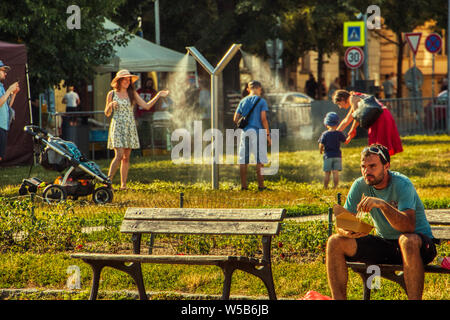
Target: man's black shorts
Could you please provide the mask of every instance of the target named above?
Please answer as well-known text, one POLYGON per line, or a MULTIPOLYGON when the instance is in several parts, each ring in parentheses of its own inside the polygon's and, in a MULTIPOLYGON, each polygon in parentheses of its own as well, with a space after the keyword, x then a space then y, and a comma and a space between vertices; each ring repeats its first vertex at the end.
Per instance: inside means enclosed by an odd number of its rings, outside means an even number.
POLYGON ((7 139, 8 132, 5 130, 1 128, 0 129, 0 158, 4 159, 6 151, 6 147, 7 139))
MULTIPOLYGON (((363 262, 369 264, 396 264, 400 265, 403 264, 401 251, 398 240, 394 240, 384 239, 377 236, 369 235, 367 236, 355 239, 357 243, 357 251, 355 255, 351 257, 346 257, 346 260, 350 262, 363 262)), ((420 249, 422 260, 425 265, 433 261, 437 253, 434 241, 425 235, 418 233, 422 240, 422 245, 420 249)))

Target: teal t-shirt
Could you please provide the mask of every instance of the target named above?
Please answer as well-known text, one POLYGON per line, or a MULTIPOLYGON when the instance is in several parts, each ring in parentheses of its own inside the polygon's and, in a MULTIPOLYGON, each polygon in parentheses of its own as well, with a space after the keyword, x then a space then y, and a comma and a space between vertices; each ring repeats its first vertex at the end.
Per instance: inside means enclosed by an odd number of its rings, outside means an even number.
MULTIPOLYGON (((415 233, 421 233, 431 238, 433 238, 429 222, 426 218, 424 207, 412 183, 409 178, 399 172, 389 171, 391 179, 388 186, 382 190, 378 190, 371 186, 367 185, 362 177, 358 178, 352 185, 344 205, 346 209, 353 213, 357 212, 356 208, 363 195, 374 197, 382 199, 400 211, 411 209, 415 210, 416 220, 415 233)), ((386 239, 398 239, 402 233, 392 227, 379 208, 373 208, 370 213, 372 217, 377 234, 379 236, 386 239)))
MULTIPOLYGON (((1 106, 0 107, 0 128, 1 128, 7 131, 9 130, 9 110, 8 101, 7 101, 1 106)), ((0 83, 0 97, 1 97, 6 93, 4 88, 3 84, 0 83)))

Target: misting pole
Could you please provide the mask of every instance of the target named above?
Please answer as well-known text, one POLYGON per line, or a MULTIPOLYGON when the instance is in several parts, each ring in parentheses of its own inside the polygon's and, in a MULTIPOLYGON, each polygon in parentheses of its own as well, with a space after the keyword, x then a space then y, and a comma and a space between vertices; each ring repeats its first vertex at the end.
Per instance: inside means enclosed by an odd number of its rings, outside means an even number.
MULTIPOLYGON (((186 47, 187 50, 210 75, 211 79, 211 130, 218 129, 218 106, 219 102, 218 98, 219 92, 218 88, 219 86, 219 75, 223 70, 240 48, 242 44, 233 44, 214 69, 211 65, 201 53, 194 47, 186 47)), ((212 189, 219 189, 219 180, 218 161, 219 161, 216 150, 216 142, 214 138, 214 133, 211 136, 211 156, 212 162, 211 175, 212 189)))

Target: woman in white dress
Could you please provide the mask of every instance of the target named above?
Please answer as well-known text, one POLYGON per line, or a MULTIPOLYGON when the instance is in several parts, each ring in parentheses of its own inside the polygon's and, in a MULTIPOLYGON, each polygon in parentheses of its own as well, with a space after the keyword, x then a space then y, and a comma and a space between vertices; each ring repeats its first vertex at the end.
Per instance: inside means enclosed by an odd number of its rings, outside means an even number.
POLYGON ((134 83, 139 77, 131 74, 127 69, 119 70, 111 83, 113 89, 108 93, 104 112, 107 117, 112 116, 110 125, 107 145, 108 149, 114 149, 115 155, 110 165, 108 176, 112 180, 120 165, 121 183, 120 190, 125 190, 126 186, 128 173, 131 150, 140 148, 137 130, 134 115, 134 107, 136 104, 147 110, 151 109, 160 97, 166 97, 170 91, 165 90, 159 91, 155 97, 148 102, 144 101, 135 90, 134 83))

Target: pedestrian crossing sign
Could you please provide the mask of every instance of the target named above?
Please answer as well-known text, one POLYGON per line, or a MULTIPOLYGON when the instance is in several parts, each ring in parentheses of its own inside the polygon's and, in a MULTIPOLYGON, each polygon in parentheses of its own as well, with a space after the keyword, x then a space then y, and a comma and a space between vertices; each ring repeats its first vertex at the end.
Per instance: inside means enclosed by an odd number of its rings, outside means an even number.
POLYGON ((365 36, 364 21, 347 21, 349 22, 344 22, 344 30, 343 35, 344 33, 343 46, 345 47, 356 46, 361 47, 365 45, 365 36))

